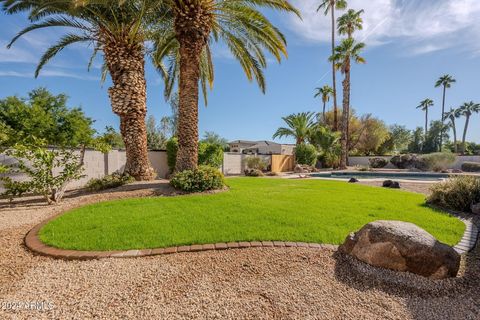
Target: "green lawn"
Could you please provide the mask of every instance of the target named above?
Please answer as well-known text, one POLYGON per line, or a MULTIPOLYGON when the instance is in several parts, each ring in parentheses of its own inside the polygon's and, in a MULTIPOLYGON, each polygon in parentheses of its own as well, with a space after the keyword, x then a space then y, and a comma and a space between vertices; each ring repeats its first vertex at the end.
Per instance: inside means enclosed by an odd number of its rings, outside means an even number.
POLYGON ((236 241, 275 240, 341 244, 349 232, 359 229, 368 222, 381 219, 410 221, 427 230, 441 241, 451 245, 459 242, 464 230, 464 224, 457 219, 424 206, 424 196, 403 191, 383 189, 344 182, 315 180, 295 180, 252 178, 233 178, 226 181, 232 190, 217 194, 118 200, 90 205, 70 211, 43 227, 40 232, 40 239, 48 245, 67 249, 84 250, 121 250, 236 241))

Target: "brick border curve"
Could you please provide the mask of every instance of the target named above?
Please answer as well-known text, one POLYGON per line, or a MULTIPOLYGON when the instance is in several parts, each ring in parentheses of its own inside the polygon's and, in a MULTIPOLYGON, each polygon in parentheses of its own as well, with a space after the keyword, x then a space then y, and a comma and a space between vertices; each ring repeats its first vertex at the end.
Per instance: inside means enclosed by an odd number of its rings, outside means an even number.
MULTIPOLYGON (((150 249, 103 251, 83 251, 62 249, 49 246, 40 241, 38 234, 42 227, 64 213, 63 212, 49 218, 32 228, 27 234, 24 239, 25 246, 33 252, 40 255, 47 256, 52 258, 68 260, 86 260, 110 258, 126 258, 141 257, 188 252, 193 252, 234 249, 253 248, 292 247, 320 249, 329 249, 336 250, 338 245, 312 243, 298 242, 274 241, 247 241, 207 244, 199 244, 150 249)), ((474 248, 480 232, 480 218, 466 216, 464 213, 456 212, 449 210, 443 210, 454 215, 466 225, 465 231, 463 236, 459 243, 453 247, 459 254, 465 254, 474 248)))

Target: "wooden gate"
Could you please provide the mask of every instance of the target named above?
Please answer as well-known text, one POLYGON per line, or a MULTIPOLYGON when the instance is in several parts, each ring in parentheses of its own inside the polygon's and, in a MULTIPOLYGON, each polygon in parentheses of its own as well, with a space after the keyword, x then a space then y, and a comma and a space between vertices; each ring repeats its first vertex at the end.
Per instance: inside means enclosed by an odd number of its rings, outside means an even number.
POLYGON ((294 167, 294 156, 292 155, 272 155, 271 167, 271 171, 274 172, 288 172, 293 171, 294 167))

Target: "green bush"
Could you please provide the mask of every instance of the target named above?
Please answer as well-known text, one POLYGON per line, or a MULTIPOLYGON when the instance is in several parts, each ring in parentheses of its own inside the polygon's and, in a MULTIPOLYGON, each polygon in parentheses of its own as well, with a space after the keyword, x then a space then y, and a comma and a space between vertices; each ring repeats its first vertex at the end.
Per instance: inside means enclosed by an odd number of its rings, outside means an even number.
POLYGON ((203 142, 200 142, 198 149, 198 165, 205 165, 217 168, 221 167, 223 160, 223 149, 222 145, 203 142))
POLYGON ((316 148, 312 145, 310 144, 300 144, 296 146, 295 151, 295 156, 297 164, 305 165, 314 166, 316 165, 317 157, 317 152, 316 148))
POLYGON ((444 208, 466 212, 470 212, 472 204, 479 203, 480 201, 480 178, 469 176, 460 176, 451 178, 443 182, 435 184, 431 189, 432 194, 428 197, 427 202, 444 208))
POLYGON ((474 162, 464 162, 461 167, 462 171, 469 172, 480 172, 480 163, 474 162))
POLYGON ((440 153, 433 153, 425 155, 422 156, 421 159, 424 163, 427 170, 432 170, 438 172, 444 171, 455 162, 456 158, 456 156, 452 153, 442 152, 438 152, 440 153))
POLYGON ((419 160, 417 156, 413 154, 405 154, 403 155, 398 155, 391 158, 390 162, 396 167, 400 169, 409 169, 416 168, 419 164, 418 162, 419 160))
POLYGON ((369 163, 371 168, 383 168, 387 166, 388 165, 388 161, 386 159, 377 157, 375 158, 371 158, 369 159, 369 163))
POLYGON ((211 167, 207 166, 200 166, 194 170, 186 170, 180 173, 176 173, 170 181, 170 184, 175 188, 183 191, 190 192, 200 192, 209 190, 222 189, 225 185, 224 177, 222 173, 216 168, 211 167))
POLYGON ((86 188, 91 191, 97 191, 114 188, 130 183, 134 182, 136 180, 127 174, 122 174, 118 172, 114 172, 113 174, 105 176, 101 178, 95 178, 88 181, 86 188))
POLYGON ((178 148, 178 141, 176 137, 172 137, 172 138, 168 140, 166 145, 167 157, 167 161, 170 173, 173 173, 175 169, 176 164, 176 160, 178 148))

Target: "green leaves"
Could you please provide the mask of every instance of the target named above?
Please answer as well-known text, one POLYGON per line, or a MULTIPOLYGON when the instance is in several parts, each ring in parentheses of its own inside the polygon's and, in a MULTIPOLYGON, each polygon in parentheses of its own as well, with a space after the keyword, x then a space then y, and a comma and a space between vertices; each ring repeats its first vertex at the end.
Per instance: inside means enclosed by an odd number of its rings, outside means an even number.
POLYGON ((315 121, 315 114, 312 112, 304 112, 302 113, 292 114, 286 117, 282 118, 287 125, 287 127, 281 127, 277 130, 273 136, 273 139, 285 137, 293 137, 297 140, 297 144, 302 143, 308 138, 312 130, 316 124, 315 121))

